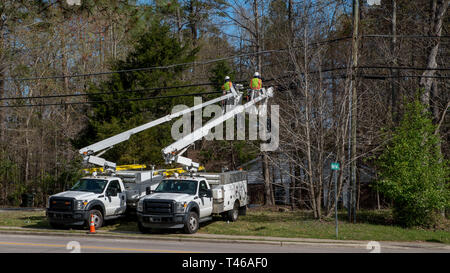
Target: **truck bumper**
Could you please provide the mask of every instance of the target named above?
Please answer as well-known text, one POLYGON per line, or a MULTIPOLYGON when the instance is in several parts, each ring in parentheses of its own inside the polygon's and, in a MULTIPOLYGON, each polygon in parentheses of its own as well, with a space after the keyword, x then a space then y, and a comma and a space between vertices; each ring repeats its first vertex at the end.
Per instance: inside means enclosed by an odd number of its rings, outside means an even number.
POLYGON ((85 224, 89 217, 89 213, 86 211, 71 211, 65 212, 48 210, 47 208, 46 212, 46 216, 49 222, 51 223, 69 225, 81 225, 85 224))
POLYGON ((183 228, 184 226, 186 216, 185 214, 163 215, 155 215, 143 214, 139 212, 137 212, 137 214, 138 222, 143 226, 147 228, 162 228, 160 229, 169 228, 183 228))

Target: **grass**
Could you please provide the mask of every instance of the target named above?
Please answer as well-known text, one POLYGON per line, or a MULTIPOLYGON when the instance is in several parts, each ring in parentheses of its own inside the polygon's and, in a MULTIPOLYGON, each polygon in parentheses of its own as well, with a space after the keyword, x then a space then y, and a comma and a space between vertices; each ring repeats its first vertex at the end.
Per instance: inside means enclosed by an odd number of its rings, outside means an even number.
MULTIPOLYGON (((290 211, 280 212, 275 208, 267 208, 247 209, 247 216, 241 216, 237 222, 229 222, 219 219, 202 225, 198 232, 209 234, 246 235, 253 236, 267 236, 293 238, 308 238, 335 239, 335 225, 334 218, 319 220, 312 219, 311 214, 303 211, 290 211)), ((393 225, 391 211, 387 210, 379 211, 360 211, 357 218, 359 223, 353 224, 348 222, 346 212, 339 212, 339 239, 344 240, 405 241, 424 241, 450 244, 450 225, 448 221, 438 229, 404 228, 393 225)), ((0 226, 36 228, 50 228, 45 216, 45 211, 1 211, 0 216, 0 226)), ((137 225, 134 221, 121 220, 110 222, 102 228, 103 231, 120 232, 138 232, 137 225)))

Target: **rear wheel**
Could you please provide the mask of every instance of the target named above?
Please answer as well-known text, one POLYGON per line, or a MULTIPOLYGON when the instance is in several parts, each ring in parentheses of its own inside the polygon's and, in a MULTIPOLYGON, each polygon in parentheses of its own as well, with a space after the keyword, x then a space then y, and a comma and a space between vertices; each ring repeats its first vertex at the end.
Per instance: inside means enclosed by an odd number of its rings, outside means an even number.
POLYGON ((239 203, 236 201, 234 204, 234 206, 232 210, 228 211, 228 220, 232 222, 233 222, 237 221, 239 214, 239 203))
POLYGON ((240 216, 244 216, 246 215, 247 207, 248 206, 243 206, 239 208, 239 214, 240 216))
POLYGON ((191 211, 188 216, 184 225, 184 229, 185 233, 191 234, 196 233, 199 227, 199 218, 197 213, 191 211))

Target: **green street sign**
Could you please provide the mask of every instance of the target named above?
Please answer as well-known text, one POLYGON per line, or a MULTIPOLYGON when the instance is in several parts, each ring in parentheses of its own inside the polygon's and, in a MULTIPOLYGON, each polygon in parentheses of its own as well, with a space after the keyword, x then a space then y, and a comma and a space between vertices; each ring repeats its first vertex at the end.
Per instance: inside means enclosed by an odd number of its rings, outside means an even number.
POLYGON ((340 170, 340 164, 336 162, 332 162, 331 165, 331 170, 340 170))

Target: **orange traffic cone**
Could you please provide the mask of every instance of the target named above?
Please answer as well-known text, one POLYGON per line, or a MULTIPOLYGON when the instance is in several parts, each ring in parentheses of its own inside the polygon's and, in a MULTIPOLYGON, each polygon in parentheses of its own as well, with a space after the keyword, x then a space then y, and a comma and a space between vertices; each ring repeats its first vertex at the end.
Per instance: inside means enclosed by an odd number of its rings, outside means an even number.
POLYGON ((90 230, 88 234, 94 234, 96 233, 94 220, 94 216, 95 215, 91 214, 90 219, 90 230))

